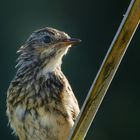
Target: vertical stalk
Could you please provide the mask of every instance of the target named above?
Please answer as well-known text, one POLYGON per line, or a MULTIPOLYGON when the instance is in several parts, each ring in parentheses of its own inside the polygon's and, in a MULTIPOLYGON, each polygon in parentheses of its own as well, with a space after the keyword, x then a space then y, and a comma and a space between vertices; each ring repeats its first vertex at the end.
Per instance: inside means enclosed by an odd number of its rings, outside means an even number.
POLYGON ((68 139, 69 140, 82 140, 84 139, 93 120, 105 95, 108 88, 114 76, 123 57, 134 34, 137 28, 140 21, 140 0, 132 0, 125 15, 115 36, 105 57, 97 75, 93 83, 85 101, 82 107, 81 111, 73 128, 68 139))

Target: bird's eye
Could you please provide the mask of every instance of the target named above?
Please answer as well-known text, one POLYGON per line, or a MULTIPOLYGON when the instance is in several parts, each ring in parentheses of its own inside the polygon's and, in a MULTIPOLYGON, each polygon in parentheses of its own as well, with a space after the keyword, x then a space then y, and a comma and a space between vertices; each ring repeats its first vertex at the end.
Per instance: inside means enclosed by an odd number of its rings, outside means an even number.
POLYGON ((46 43, 50 43, 51 42, 51 38, 48 36, 44 36, 43 38, 43 42, 46 43))

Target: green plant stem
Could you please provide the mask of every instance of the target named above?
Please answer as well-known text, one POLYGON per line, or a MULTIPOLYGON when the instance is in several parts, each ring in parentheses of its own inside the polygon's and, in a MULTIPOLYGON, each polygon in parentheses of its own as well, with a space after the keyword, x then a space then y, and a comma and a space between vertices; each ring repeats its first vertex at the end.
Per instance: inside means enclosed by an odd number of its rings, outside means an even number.
POLYGON ((93 120, 105 95, 108 88, 113 78, 124 55, 133 36, 138 26, 140 18, 140 0, 132 0, 120 26, 112 42, 99 71, 93 83, 86 99, 84 103, 80 113, 68 139, 69 140, 82 140, 84 139, 93 120))

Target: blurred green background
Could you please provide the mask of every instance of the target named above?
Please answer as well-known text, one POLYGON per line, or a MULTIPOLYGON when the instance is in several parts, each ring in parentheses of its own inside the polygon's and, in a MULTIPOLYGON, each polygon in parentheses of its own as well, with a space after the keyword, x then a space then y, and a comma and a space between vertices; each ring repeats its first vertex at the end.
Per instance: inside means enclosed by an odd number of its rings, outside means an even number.
MULTIPOLYGON (((14 75, 16 70, 14 69, 16 57, 17 59, 16 51, 24 42, 33 31, 46 26, 50 26, 64 31, 73 37, 76 37, 82 39, 82 43, 76 47, 72 48, 68 55, 63 60, 63 71, 68 78, 78 99, 80 106, 81 106, 97 73, 97 72, 106 53, 130 2, 130 0, 105 0, 107 1, 83 0, 25 0, 20 1, 18 0, 1 0, 0 5, 0 76, 0 140, 16 140, 17 138, 11 135, 11 129, 7 126, 8 122, 5 113, 6 108, 5 104, 7 88, 14 75)), ((139 54, 140 50, 140 29, 139 27, 135 35, 111 85, 88 134, 85 140, 125 140, 140 139, 140 91, 139 86, 140 82, 140 58, 139 54)))

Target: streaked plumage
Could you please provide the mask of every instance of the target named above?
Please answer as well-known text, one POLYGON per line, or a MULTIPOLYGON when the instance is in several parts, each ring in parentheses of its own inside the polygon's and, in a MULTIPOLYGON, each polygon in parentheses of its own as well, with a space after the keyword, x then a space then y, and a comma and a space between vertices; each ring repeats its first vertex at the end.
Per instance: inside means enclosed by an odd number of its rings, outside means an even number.
POLYGON ((18 59, 17 58, 18 63, 16 67, 18 67, 17 73, 11 83, 7 93, 7 113, 9 121, 14 133, 18 136, 20 140, 66 140, 69 133, 79 112, 79 107, 77 101, 71 88, 69 83, 64 75, 61 70, 61 63, 62 58, 67 52, 71 45, 80 41, 75 39, 71 39, 66 33, 59 31, 55 29, 47 27, 33 32, 29 38, 25 43, 19 50, 20 55, 18 59))

